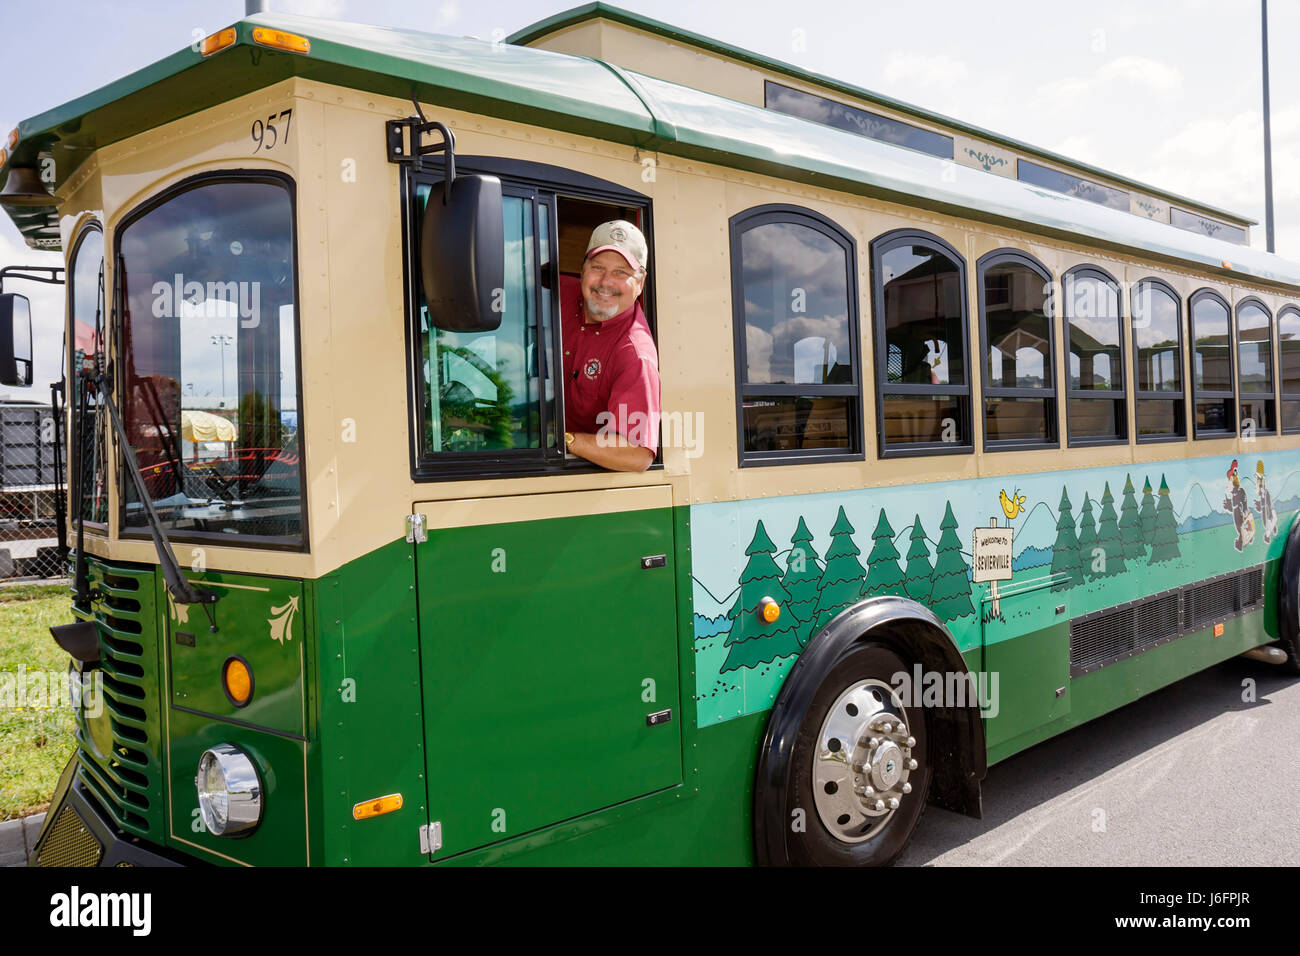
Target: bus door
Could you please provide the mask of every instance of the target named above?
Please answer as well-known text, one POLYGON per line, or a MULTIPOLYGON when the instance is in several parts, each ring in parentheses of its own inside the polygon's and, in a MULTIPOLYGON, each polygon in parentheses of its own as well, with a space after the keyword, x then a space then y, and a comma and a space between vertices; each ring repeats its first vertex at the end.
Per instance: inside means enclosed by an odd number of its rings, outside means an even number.
POLYGON ((434 860, 524 834, 681 783, 682 777, 673 533, 670 486, 414 503, 414 513, 424 516, 424 531, 413 533, 425 724, 429 821, 440 825, 441 845, 434 860))

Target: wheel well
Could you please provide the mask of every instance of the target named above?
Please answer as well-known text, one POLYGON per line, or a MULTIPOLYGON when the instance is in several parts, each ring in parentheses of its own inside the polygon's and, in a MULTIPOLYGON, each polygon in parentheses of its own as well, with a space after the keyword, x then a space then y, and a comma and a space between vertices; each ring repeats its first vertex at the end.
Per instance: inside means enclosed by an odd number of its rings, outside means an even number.
MULTIPOLYGON (((820 639, 835 645, 845 640, 880 643, 889 647, 912 666, 919 665, 924 674, 959 675, 966 680, 970 672, 949 631, 929 609, 907 598, 888 596, 869 599, 846 609, 811 640, 806 655, 820 639)), ((978 701, 968 694, 963 705, 944 699, 939 706, 925 706, 929 729, 931 761, 935 769, 929 802, 946 809, 977 818, 982 817, 980 783, 988 771, 984 728, 978 701)))

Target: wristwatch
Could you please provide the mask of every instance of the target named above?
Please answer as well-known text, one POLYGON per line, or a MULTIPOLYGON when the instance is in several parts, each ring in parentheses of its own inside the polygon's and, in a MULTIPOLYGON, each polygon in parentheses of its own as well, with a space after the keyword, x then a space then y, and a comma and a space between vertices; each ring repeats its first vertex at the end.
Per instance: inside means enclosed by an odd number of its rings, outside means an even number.
POLYGON ((566 450, 571 450, 575 437, 574 433, 565 431, 564 438, 566 450))

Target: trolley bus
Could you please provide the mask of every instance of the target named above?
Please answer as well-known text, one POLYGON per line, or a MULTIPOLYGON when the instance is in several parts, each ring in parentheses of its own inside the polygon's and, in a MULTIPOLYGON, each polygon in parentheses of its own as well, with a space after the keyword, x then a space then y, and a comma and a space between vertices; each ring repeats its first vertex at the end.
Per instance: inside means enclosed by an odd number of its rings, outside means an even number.
MULTIPOLYGON (((1300 563, 1300 266, 1251 248, 1244 218, 604 4, 587 4, 494 43, 276 14, 257 14, 112 84, 20 124, 4 145, 2 202, 30 245, 66 253, 66 493, 73 574, 70 622, 52 630, 71 658, 79 736, 31 860, 34 864, 374 865, 624 863, 886 864, 900 855, 928 803, 976 817, 988 766, 1229 657, 1246 653, 1297 671, 1300 563), (661 451, 645 473, 608 472, 565 453, 559 286, 580 269, 591 228, 613 218, 637 223, 651 245, 643 305, 657 341, 662 379, 661 451)), ((12 294, 0 315, 5 377, 30 374, 30 326, 12 294)))

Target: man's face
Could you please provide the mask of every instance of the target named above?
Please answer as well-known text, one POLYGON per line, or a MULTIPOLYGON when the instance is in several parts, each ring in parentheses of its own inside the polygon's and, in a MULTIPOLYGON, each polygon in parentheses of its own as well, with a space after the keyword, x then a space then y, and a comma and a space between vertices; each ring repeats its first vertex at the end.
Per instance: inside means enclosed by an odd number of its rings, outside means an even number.
POLYGON ((620 254, 611 250, 606 250, 584 261, 581 278, 582 288, 588 318, 602 323, 630 309, 641 292, 644 281, 644 273, 638 274, 632 265, 620 254))

